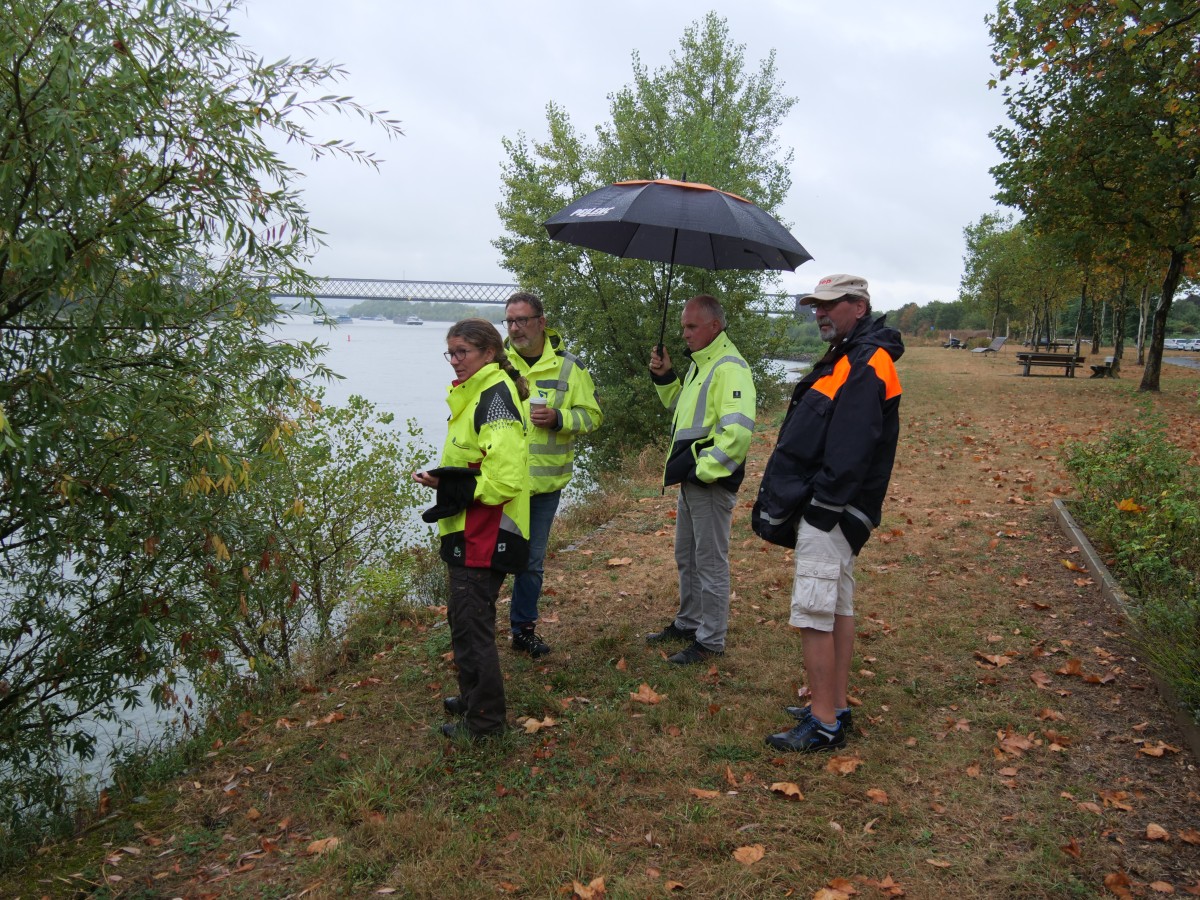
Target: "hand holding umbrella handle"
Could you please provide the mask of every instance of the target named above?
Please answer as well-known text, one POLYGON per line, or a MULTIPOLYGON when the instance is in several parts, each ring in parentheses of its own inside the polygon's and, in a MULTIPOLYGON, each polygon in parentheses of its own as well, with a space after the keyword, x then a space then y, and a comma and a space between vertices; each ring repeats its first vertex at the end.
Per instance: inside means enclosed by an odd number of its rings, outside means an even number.
POLYGON ((650 371, 655 375, 660 376, 665 374, 670 371, 672 367, 670 357, 664 346, 660 343, 656 348, 653 348, 649 364, 650 371))

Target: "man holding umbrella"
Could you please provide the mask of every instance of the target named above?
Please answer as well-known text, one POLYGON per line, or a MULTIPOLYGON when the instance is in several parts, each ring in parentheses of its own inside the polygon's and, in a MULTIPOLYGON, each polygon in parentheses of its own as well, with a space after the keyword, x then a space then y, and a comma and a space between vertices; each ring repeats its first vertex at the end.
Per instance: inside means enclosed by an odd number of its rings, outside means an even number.
POLYGON ((678 666, 698 663, 724 653, 728 623, 730 583, 728 545, 736 492, 744 477, 746 459, 754 427, 756 393, 749 366, 726 333, 725 311, 714 297, 700 294, 686 302, 680 319, 691 362, 682 380, 672 367, 670 356, 661 345, 652 350, 649 367, 660 401, 673 413, 672 442, 665 468, 664 485, 680 484, 677 506, 675 553, 679 576, 679 609, 674 619, 661 631, 646 635, 649 643, 688 639, 691 644, 668 658, 678 666))

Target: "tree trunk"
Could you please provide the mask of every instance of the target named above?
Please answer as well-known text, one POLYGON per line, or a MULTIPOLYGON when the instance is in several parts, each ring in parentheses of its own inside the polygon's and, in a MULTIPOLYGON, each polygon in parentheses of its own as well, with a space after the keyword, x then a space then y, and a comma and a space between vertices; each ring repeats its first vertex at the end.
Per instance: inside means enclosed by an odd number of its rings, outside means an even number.
POLYGON ((1184 251, 1177 247, 1172 251, 1158 304, 1153 317, 1153 326, 1148 356, 1146 360, 1143 378, 1139 386, 1139 391, 1160 391, 1160 384, 1163 348, 1167 320, 1173 300, 1174 294, 1181 277, 1184 265, 1184 251))
POLYGON ((1137 340, 1137 364, 1143 366, 1145 359, 1146 332, 1149 314, 1149 284, 1148 280, 1142 280, 1139 293, 1139 318, 1137 340))

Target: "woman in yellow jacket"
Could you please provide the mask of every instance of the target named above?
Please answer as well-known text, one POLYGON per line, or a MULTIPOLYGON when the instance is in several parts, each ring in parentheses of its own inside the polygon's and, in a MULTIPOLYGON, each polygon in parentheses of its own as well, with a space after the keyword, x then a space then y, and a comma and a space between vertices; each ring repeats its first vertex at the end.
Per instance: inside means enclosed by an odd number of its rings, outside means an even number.
POLYGON ((528 385, 509 362, 494 324, 482 319, 464 319, 449 329, 445 356, 456 372, 446 398, 451 412, 439 469, 414 473, 415 481, 437 490, 437 503, 422 516, 439 524, 440 554, 449 568, 450 594, 447 607, 460 693, 443 701, 446 712, 462 716, 461 722, 443 724, 441 731, 448 737, 478 738, 503 731, 506 726, 505 694, 495 636, 496 603, 505 575, 522 571, 528 558, 529 492, 524 400, 528 397, 528 385))

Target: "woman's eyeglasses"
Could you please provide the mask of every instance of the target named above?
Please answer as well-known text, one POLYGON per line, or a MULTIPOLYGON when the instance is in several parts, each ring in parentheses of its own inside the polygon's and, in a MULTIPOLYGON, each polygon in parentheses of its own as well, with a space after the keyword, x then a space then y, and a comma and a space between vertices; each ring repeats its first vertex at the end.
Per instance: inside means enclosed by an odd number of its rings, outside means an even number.
POLYGON ((449 350, 443 353, 444 358, 449 362, 460 362, 465 359, 468 354, 477 349, 473 347, 462 349, 449 350))

